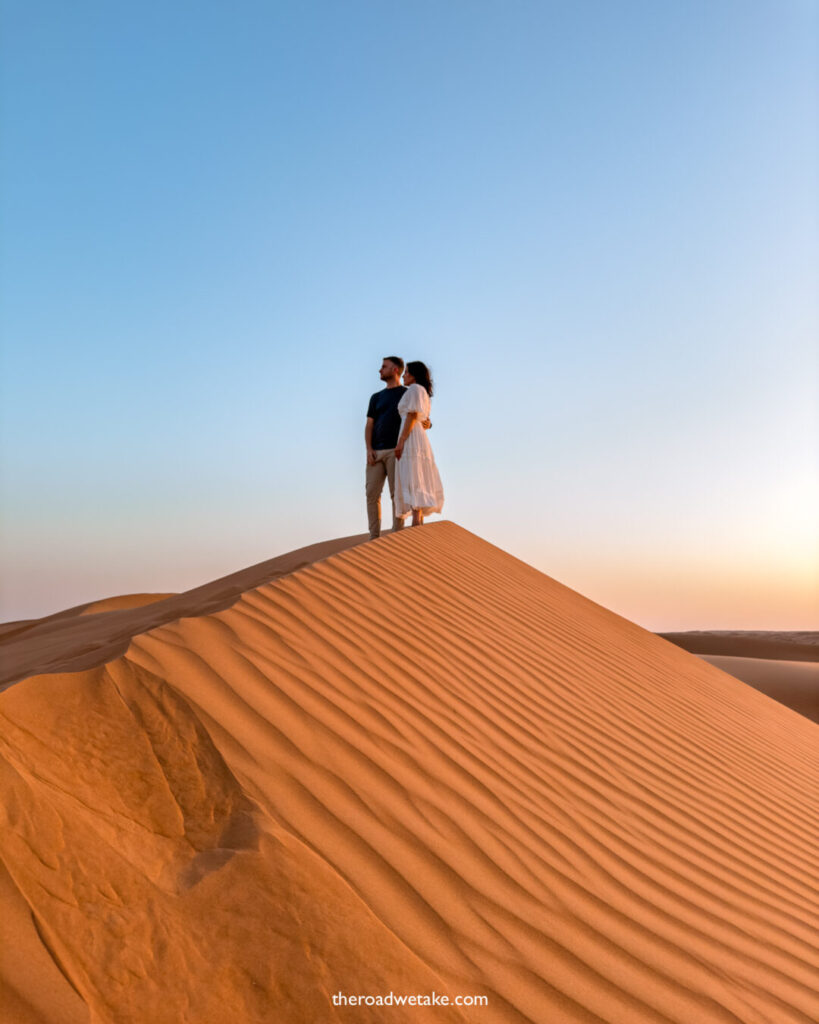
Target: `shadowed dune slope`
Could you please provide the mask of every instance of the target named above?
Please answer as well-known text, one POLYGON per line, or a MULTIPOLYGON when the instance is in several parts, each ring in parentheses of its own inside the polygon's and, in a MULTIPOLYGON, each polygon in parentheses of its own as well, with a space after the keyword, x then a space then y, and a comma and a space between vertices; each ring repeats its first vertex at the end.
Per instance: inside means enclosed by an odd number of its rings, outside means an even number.
POLYGON ((245 592, 369 539, 367 534, 320 542, 262 562, 185 592, 167 595, 125 595, 74 607, 43 618, 3 624, 0 628, 0 689, 28 675, 72 671, 93 667, 122 654, 133 636, 182 617, 204 615, 229 606, 245 592))
POLYGON ((126 594, 92 602, 82 610, 79 614, 83 615, 98 614, 102 612, 134 608, 138 608, 177 596, 175 593, 162 593, 158 594, 126 594))
POLYGON ((1 696, 3 802, 1 893, 16 943, 2 959, 4 1020, 27 1022, 327 1021, 634 1022, 811 1022, 819 1017, 816 985, 818 726, 701 660, 595 604, 451 523, 439 523, 349 548, 247 592, 223 609, 164 623, 134 636, 123 653, 94 669, 25 678, 1 696), (334 1007, 331 995, 434 992, 488 998, 488 1006, 467 1009, 334 1007))

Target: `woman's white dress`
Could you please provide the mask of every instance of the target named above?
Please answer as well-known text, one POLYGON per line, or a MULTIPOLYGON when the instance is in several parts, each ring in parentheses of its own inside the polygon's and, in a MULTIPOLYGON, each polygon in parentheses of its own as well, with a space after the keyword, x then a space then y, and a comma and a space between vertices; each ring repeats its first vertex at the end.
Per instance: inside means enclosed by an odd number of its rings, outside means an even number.
POLYGON ((398 518, 404 518, 415 508, 427 514, 441 512, 444 500, 443 488, 427 434, 422 425, 423 421, 429 418, 430 400, 426 389, 416 382, 409 386, 396 407, 401 415, 401 432, 403 432, 408 412, 414 411, 418 414, 403 447, 401 458, 395 463, 395 513, 398 518))

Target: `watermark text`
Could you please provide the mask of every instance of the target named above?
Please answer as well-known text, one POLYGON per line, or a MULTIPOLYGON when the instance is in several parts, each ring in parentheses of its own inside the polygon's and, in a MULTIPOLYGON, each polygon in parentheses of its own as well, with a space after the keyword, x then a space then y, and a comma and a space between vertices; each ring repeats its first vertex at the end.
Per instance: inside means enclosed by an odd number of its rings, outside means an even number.
POLYGON ((355 994, 345 994, 340 991, 332 996, 333 1005, 340 1006, 488 1006, 488 995, 459 995, 452 997, 434 992, 428 993, 406 994, 399 994, 391 991, 383 995, 355 994))

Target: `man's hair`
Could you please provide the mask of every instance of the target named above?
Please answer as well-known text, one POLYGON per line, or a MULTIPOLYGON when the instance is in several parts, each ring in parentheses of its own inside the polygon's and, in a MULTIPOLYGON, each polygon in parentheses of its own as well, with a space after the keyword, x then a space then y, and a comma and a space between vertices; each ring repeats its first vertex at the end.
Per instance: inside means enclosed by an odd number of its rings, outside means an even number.
POLYGON ((402 358, 397 356, 388 356, 383 358, 393 363, 401 373, 404 369, 404 362, 402 358))

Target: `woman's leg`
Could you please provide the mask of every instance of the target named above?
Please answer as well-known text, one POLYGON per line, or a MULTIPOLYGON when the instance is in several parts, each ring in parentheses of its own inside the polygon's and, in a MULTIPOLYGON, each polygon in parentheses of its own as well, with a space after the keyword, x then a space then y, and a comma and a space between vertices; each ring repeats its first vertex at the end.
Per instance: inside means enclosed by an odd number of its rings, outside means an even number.
POLYGON ((418 509, 413 509, 412 514, 412 526, 423 525, 423 520, 424 514, 422 510, 418 509))

